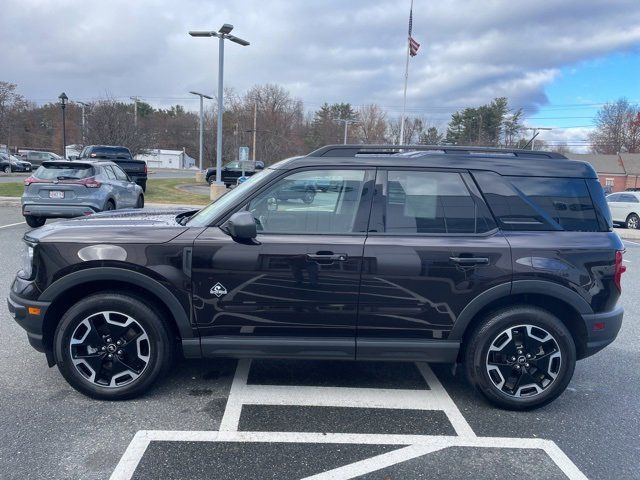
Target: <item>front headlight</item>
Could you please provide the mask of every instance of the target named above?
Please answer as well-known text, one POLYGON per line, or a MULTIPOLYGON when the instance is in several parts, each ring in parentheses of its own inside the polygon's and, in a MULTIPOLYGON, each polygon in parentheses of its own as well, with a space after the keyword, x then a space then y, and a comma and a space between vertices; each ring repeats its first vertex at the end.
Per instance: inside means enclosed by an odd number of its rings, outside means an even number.
POLYGON ((22 254, 22 266, 20 271, 18 272, 18 276, 25 279, 30 279, 33 273, 33 258, 34 250, 32 246, 26 243, 25 242, 22 254))

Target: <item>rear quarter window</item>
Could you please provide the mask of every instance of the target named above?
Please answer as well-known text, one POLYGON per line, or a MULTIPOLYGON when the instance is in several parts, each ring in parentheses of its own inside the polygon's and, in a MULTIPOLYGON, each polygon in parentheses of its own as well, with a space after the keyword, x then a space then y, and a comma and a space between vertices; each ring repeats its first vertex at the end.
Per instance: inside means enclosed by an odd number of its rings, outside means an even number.
POLYGON ((525 230, 546 231, 553 230, 576 231, 602 231, 608 229, 602 213, 596 209, 586 180, 578 178, 526 177, 503 176, 490 172, 481 172, 474 175, 494 215, 504 230, 525 230))

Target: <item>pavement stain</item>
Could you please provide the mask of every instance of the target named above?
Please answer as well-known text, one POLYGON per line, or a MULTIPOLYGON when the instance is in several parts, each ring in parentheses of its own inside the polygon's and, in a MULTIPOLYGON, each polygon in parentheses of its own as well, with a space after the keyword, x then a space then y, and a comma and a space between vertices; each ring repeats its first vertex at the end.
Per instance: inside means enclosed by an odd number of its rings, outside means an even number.
POLYGON ((190 389, 188 393, 189 393, 190 396, 207 396, 212 394, 213 390, 205 388, 197 388, 195 389, 190 389))
POLYGON ((215 398, 209 401, 201 411, 205 413, 215 420, 221 419, 226 407, 227 400, 227 396, 215 398))

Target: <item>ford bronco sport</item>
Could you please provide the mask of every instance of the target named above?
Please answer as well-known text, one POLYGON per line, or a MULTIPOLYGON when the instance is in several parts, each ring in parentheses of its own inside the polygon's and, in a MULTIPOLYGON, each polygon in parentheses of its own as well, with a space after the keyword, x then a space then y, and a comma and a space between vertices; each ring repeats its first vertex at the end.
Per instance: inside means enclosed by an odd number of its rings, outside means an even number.
POLYGON ((142 394, 166 371, 178 351, 188 358, 266 357, 463 363, 470 382, 496 406, 524 410, 546 404, 560 395, 571 379, 576 361, 596 353, 615 339, 624 314, 620 305, 623 244, 613 229, 603 190, 591 165, 549 152, 464 147, 329 145, 305 156, 287 159, 265 169, 200 211, 113 211, 50 225, 25 233, 24 265, 12 284, 8 307, 35 348, 43 352, 74 388, 95 398, 120 399, 142 394), (311 201, 280 194, 299 184, 319 185, 311 201))

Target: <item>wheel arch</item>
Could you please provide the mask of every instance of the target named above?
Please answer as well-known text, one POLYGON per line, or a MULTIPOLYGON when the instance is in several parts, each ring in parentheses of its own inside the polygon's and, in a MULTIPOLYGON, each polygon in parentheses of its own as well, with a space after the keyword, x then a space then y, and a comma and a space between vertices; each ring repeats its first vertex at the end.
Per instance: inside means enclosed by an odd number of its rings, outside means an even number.
POLYGON ((459 360, 464 358, 464 351, 466 343, 475 329, 491 311, 515 305, 535 306, 553 314, 565 325, 572 335, 577 351, 577 359, 585 358, 587 343, 587 330, 582 315, 594 313, 589 304, 575 292, 559 284, 553 284, 551 289, 549 282, 530 280, 525 280, 496 286, 482 293, 468 304, 458 317, 448 339, 460 341, 461 345, 459 360))
POLYGON ((161 311, 175 335, 181 339, 195 338, 194 331, 187 313, 173 293, 158 281, 138 272, 111 267, 91 268, 71 273, 55 281, 42 294, 38 300, 45 302, 51 302, 43 320, 43 342, 46 349, 50 349, 52 345, 54 332, 64 312, 79 300, 94 293, 118 291, 134 295, 152 304, 161 311))

